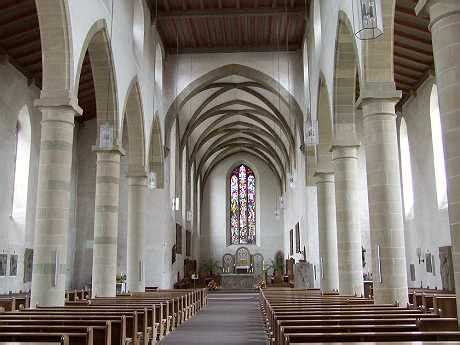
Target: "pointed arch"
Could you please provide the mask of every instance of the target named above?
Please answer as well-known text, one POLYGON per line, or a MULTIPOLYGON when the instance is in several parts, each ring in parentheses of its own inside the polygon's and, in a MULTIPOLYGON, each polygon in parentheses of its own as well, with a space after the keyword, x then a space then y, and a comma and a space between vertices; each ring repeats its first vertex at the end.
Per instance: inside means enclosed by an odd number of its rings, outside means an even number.
MULTIPOLYGON (((140 176, 145 175, 146 171, 145 164, 145 146, 144 123, 143 108, 140 93, 139 83, 136 76, 131 82, 128 90, 123 112, 124 120, 122 123, 127 125, 128 141, 128 174, 131 176, 140 176)), ((123 129, 122 127, 121 133, 123 133, 123 129)))
POLYGON ((156 114, 153 121, 151 129, 149 145, 149 156, 148 161, 149 171, 155 173, 157 181, 157 188, 164 188, 164 152, 162 139, 161 132, 161 125, 160 120, 158 114, 156 114))
POLYGON ((97 120, 98 124, 104 123, 108 123, 114 127, 115 131, 115 143, 118 143, 118 123, 118 106, 115 67, 113 61, 113 53, 108 36, 107 25, 105 19, 100 19, 93 24, 88 32, 82 47, 80 54, 74 88, 77 91, 80 80, 81 71, 86 52, 88 52, 91 64, 92 74, 94 83, 96 106, 97 120))
POLYGON ((338 18, 334 75, 333 121, 336 140, 340 140, 346 137, 350 138, 350 134, 355 134, 355 112, 356 90, 357 81, 360 81, 360 73, 356 42, 353 33, 353 28, 347 15, 340 10, 338 18))
POLYGON ((71 40, 71 29, 69 15, 66 0, 57 0, 45 1, 35 0, 38 16, 40 31, 43 69, 41 98, 50 98, 59 99, 61 96, 65 101, 70 99, 70 103, 74 103, 73 99, 75 98, 74 89, 72 88, 73 64, 73 56, 71 40))

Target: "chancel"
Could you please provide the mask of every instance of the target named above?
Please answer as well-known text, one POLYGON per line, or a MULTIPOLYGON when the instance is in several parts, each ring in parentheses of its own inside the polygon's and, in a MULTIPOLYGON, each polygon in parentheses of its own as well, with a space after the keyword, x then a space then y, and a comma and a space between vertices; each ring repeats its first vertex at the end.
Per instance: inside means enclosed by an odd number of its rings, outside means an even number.
POLYGON ((0 342, 67 344, 71 345, 230 344, 362 343, 439 344, 459 341, 460 271, 460 0, 1 0, 0 5, 0 231, 0 342))

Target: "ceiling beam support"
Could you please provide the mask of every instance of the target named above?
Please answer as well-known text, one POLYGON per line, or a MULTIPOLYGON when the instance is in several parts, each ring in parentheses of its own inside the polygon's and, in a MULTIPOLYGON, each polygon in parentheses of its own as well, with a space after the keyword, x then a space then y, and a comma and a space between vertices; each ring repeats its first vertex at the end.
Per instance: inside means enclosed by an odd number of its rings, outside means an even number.
POLYGON ((247 8, 243 8, 230 8, 197 10, 177 11, 159 12, 159 19, 186 18, 194 18, 229 17, 274 16, 279 16, 286 13, 289 15, 302 16, 305 14, 305 7, 288 7, 287 9, 278 7, 272 8, 267 7, 247 8))

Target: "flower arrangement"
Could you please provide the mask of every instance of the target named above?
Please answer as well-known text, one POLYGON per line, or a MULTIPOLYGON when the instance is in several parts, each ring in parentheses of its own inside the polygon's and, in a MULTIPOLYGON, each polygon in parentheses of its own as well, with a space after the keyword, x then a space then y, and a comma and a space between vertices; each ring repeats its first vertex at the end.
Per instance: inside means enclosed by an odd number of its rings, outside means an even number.
POLYGON ((210 282, 209 280, 208 286, 207 286, 209 290, 216 290, 218 286, 217 287, 217 283, 213 280, 211 280, 210 282))

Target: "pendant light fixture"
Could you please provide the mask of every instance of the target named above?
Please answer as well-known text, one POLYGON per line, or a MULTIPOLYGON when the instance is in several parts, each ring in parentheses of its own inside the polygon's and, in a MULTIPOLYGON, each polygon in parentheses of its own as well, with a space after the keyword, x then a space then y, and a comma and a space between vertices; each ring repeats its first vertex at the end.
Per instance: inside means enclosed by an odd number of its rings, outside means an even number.
POLYGON ((355 35, 358 39, 363 40, 368 40, 377 38, 383 34, 383 17, 381 4, 381 0, 353 0, 353 15, 355 35))

